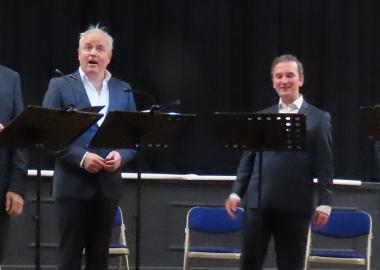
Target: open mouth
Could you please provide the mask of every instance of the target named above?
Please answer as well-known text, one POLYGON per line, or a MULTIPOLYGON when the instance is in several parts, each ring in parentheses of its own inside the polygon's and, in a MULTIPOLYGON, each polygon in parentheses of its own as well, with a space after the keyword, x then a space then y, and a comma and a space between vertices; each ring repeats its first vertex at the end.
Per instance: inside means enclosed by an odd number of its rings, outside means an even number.
POLYGON ((91 60, 87 62, 89 63, 87 64, 93 65, 97 65, 98 64, 97 61, 91 60))

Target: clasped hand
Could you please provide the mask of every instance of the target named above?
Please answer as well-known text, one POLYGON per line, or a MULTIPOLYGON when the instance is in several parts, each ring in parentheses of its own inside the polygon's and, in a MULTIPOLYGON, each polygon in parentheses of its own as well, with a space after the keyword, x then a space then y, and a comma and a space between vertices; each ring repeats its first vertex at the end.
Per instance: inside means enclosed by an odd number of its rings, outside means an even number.
POLYGON ((8 215, 12 217, 14 217, 19 215, 22 213, 24 202, 23 198, 18 194, 14 192, 9 191, 7 192, 6 193, 6 202, 5 209, 8 215))
POLYGON ((102 157, 94 153, 89 152, 87 153, 83 163, 83 167, 87 172, 91 173, 95 173, 99 172, 103 170, 106 171, 111 172, 115 171, 119 169, 121 165, 121 155, 116 151, 111 151, 107 156, 106 158, 102 158, 102 157))

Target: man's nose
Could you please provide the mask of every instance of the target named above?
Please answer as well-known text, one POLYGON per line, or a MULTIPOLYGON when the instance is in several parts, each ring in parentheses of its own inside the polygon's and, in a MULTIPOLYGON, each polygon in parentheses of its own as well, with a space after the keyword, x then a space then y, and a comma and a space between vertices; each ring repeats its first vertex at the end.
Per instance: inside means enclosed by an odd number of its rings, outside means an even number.
POLYGON ((288 79, 286 78, 282 78, 281 80, 281 84, 286 84, 288 81, 288 79))

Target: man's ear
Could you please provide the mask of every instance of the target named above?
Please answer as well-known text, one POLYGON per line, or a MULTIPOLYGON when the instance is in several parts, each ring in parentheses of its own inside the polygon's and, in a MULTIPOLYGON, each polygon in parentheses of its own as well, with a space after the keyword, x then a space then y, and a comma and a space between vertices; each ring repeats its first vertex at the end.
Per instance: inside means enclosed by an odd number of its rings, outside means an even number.
POLYGON ((304 75, 300 76, 300 83, 299 85, 301 88, 304 84, 304 76, 302 76, 304 75))

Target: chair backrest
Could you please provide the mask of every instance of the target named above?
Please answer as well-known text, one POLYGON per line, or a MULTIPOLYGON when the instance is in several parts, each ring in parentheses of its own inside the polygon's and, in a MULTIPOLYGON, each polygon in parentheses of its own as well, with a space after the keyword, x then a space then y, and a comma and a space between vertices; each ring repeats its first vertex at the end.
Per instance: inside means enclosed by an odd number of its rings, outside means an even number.
POLYGON ((313 224, 312 228, 312 232, 317 234, 331 237, 336 238, 349 238, 362 236, 367 235, 371 232, 371 226, 372 222, 369 214, 363 211, 357 210, 333 210, 326 225, 320 228, 316 228, 313 224))
POLYGON ((128 260, 129 250, 127 246, 125 231, 126 229, 125 224, 123 218, 123 213, 121 208, 117 207, 114 217, 113 224, 115 235, 114 233, 113 237, 115 240, 117 235, 119 239, 115 241, 111 241, 109 247, 109 252, 110 256, 119 256, 119 265, 118 269, 120 270, 121 268, 122 261, 124 261, 126 269, 129 270, 129 258, 128 260))
POLYGON ((115 213, 113 224, 113 226, 121 226, 123 224, 123 220, 122 211, 120 207, 118 207, 115 213))
POLYGON ((238 231, 242 229, 244 209, 240 208, 236 208, 236 219, 231 219, 228 215, 224 207, 194 207, 189 210, 187 218, 187 223, 189 229, 201 232, 219 234, 230 233, 238 231))

